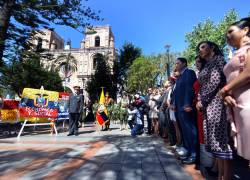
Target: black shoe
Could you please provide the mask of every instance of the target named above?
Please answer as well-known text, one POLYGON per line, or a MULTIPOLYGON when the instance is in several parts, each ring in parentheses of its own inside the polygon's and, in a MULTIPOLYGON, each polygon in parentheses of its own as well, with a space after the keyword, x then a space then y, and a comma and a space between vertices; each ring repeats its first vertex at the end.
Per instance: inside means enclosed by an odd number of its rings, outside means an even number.
POLYGON ((214 177, 218 177, 218 172, 212 171, 210 167, 205 167, 206 170, 209 176, 214 177))
POLYGON ((74 134, 70 133, 66 136, 72 136, 74 134))
POLYGON ((144 132, 144 130, 140 130, 142 131, 138 132, 138 135, 142 135, 144 132))
POLYGON ((186 156, 179 156, 180 160, 183 160, 181 161, 188 159, 189 157, 185 155, 186 156))
POLYGON ((185 164, 194 164, 196 160, 196 158, 194 157, 190 157, 192 156, 188 157, 188 158, 183 160, 182 163, 185 164))
POLYGON ((76 133, 73 135, 77 136, 80 134, 76 133))
POLYGON ((170 142, 170 144, 168 145, 172 146, 176 145, 176 143, 170 142))

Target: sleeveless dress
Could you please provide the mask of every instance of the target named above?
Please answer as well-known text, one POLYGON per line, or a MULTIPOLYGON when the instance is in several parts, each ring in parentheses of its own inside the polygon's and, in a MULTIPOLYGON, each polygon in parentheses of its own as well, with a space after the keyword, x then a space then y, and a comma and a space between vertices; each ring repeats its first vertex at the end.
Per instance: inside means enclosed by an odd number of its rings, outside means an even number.
MULTIPOLYGON (((239 155, 246 159, 250 160, 250 83, 246 83, 246 84, 232 91, 233 96, 235 99, 237 103, 237 107, 232 108, 232 116, 236 126, 237 135, 237 149, 238 155, 239 155)), ((248 51, 250 50, 250 44, 248 44, 238 49, 233 57, 227 64, 224 68, 224 73, 227 79, 227 82, 230 82, 240 74, 243 70, 245 65, 245 61, 247 52, 248 51)))

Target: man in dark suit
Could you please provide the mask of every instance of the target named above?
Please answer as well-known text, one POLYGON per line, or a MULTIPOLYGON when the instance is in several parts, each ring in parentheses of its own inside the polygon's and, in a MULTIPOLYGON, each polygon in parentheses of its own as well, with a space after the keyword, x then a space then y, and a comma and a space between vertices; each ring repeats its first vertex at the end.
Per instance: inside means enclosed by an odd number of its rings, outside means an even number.
POLYGON ((68 103, 69 113, 69 132, 68 136, 74 135, 77 136, 78 134, 78 122, 81 114, 83 110, 84 100, 83 95, 80 94, 80 87, 78 86, 74 86, 74 90, 75 92, 70 95, 68 103))
POLYGON ((176 63, 176 68, 180 75, 177 80, 174 95, 175 109, 176 107, 177 116, 182 133, 183 143, 184 149, 185 147, 188 153, 184 155, 183 160, 184 158, 183 163, 188 164, 194 163, 196 158, 197 136, 197 128, 196 123, 195 108, 193 102, 194 102, 195 94, 194 90, 193 85, 197 78, 195 72, 192 70, 187 68, 187 60, 184 58, 177 58, 176 63))

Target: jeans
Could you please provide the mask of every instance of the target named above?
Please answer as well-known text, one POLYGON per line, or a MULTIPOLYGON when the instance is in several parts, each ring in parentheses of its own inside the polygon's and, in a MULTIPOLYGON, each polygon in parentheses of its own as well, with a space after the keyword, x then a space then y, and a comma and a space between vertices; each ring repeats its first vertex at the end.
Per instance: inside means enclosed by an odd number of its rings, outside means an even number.
POLYGON ((130 120, 129 119, 128 124, 131 130, 133 129, 134 120, 130 120))
POLYGON ((147 115, 147 119, 148 129, 148 134, 151 134, 152 132, 152 120, 149 116, 149 113, 145 114, 147 115))
POLYGON ((142 132, 143 134, 143 125, 139 124, 136 124, 131 131, 131 135, 134 137, 137 135, 141 134, 142 132))

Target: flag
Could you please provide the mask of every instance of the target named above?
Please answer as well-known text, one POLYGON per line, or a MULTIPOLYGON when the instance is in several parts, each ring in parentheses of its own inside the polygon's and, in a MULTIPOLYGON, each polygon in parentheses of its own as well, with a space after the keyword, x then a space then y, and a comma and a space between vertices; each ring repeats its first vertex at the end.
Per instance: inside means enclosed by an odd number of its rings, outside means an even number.
POLYGON ((57 120, 60 120, 69 119, 68 104, 70 94, 65 92, 59 92, 58 107, 59 105, 58 114, 57 120))
POLYGON ((19 102, 15 100, 11 99, 6 99, 4 100, 3 101, 3 107, 0 111, 0 117, 2 122, 15 122, 19 120, 18 117, 18 112, 19 114, 18 107, 19 102))
POLYGON ((99 105, 102 104, 104 105, 105 103, 105 98, 103 89, 102 87, 102 91, 100 96, 99 105))
POLYGON ((20 117, 23 118, 57 118, 58 114, 58 103, 59 93, 54 91, 49 91, 45 90, 42 88, 40 89, 24 88, 22 95, 22 98, 19 107, 20 117))
POLYGON ((98 112, 97 110, 96 117, 97 122, 98 120, 99 125, 103 125, 109 121, 108 118, 107 114, 103 111, 104 112, 98 112))
POLYGON ((102 87, 102 91, 100 97, 98 109, 96 113, 96 119, 100 126, 101 125, 105 125, 105 123, 107 123, 109 121, 108 114, 107 110, 105 106, 105 98, 103 89, 102 87))

